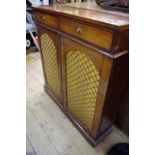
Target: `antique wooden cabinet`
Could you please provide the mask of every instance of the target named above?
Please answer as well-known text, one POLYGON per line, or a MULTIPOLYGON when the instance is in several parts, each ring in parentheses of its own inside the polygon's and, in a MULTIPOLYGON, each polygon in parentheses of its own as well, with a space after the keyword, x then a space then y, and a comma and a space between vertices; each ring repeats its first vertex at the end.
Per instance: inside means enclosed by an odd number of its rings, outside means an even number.
POLYGON ((44 87, 46 91, 55 101, 72 122, 92 145, 94 146, 100 142, 106 135, 112 131, 112 125, 117 115, 124 92, 128 86, 128 15, 122 13, 105 11, 106 10, 98 10, 83 9, 70 5, 55 5, 53 6, 46 6, 34 7, 34 16, 38 31, 41 50, 41 55, 45 80, 45 85, 44 87))

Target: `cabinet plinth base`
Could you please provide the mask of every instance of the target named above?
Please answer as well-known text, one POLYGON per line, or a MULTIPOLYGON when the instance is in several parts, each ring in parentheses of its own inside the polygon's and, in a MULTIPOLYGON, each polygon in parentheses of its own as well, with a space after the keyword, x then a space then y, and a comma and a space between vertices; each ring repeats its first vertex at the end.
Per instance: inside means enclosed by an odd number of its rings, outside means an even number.
POLYGON ((111 125, 109 128, 108 128, 103 132, 95 139, 92 138, 81 126, 72 116, 63 106, 58 99, 54 96, 49 87, 48 87, 45 83, 44 88, 46 92, 55 102, 63 112, 71 121, 73 125, 77 128, 86 139, 89 143, 90 144, 94 147, 98 144, 105 138, 106 138, 107 135, 111 133, 113 129, 111 125))

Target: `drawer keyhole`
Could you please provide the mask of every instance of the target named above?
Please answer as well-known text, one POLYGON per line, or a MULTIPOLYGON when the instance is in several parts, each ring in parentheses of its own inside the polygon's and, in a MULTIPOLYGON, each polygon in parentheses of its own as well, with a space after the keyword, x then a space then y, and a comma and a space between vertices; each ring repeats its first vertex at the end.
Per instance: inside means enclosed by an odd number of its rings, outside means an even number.
POLYGON ((44 22, 46 22, 46 17, 44 16, 40 19, 44 22))
POLYGON ((76 29, 76 32, 81 33, 82 33, 82 29, 80 27, 76 29))

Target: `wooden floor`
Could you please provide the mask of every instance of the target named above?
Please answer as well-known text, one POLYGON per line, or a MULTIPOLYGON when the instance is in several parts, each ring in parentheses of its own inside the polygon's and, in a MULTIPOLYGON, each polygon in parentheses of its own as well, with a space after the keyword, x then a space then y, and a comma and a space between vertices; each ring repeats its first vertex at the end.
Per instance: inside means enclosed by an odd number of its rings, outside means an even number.
POLYGON ((33 54, 28 54, 27 57, 27 70, 26 68, 27 74, 27 128, 26 155, 106 155, 107 152, 112 145, 119 142, 128 142, 128 137, 125 135, 115 127, 113 132, 101 143, 95 148, 92 148, 89 144, 79 132, 62 112, 50 97, 44 92, 43 87, 44 82, 41 63, 40 60, 40 56, 38 52, 33 54))

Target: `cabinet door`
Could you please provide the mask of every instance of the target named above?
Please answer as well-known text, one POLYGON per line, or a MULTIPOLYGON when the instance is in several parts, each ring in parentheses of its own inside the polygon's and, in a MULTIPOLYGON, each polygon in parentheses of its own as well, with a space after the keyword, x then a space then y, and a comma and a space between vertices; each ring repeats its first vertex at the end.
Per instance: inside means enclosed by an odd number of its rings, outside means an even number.
POLYGON ((62 67, 63 65, 62 71, 64 86, 63 88, 65 99, 64 99, 66 107, 69 112, 72 116, 88 133, 92 133, 93 138, 94 137, 95 137, 97 133, 97 128, 99 127, 99 123, 102 110, 102 108, 104 101, 105 87, 102 83, 102 70, 103 66, 104 56, 96 51, 93 50, 76 42, 66 38, 62 37, 61 39, 61 43, 62 67), (93 134, 94 131, 95 134, 93 134))
POLYGON ((59 62, 58 45, 58 35, 55 33, 42 28, 39 28, 39 36, 41 48, 42 61, 43 65, 45 80, 46 84, 45 84, 50 90, 55 97, 61 102, 62 102, 62 95, 61 82, 60 84, 61 78, 61 73, 59 68, 60 68, 59 62))

